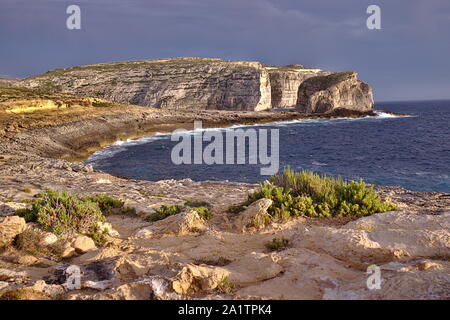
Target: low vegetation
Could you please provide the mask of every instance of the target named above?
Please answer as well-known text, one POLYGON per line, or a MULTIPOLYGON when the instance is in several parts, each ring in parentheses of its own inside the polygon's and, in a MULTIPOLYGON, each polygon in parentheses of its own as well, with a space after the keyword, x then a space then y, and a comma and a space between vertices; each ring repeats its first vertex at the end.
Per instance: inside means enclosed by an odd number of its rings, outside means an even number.
POLYGON ((124 209, 120 211, 125 211, 126 209, 122 207, 124 206, 124 202, 123 201, 109 196, 104 194, 98 194, 100 195, 88 196, 83 198, 83 200, 87 201, 91 201, 98 204, 99 207, 102 212, 105 216, 112 214, 114 209, 124 209))
POLYGON ((199 207, 206 207, 210 208, 211 206, 211 204, 206 201, 200 200, 195 200, 187 198, 185 200, 185 206, 194 207, 194 208, 199 207))
POLYGON ((51 297, 47 294, 43 292, 35 291, 31 290, 27 290, 23 288, 16 288, 18 289, 8 290, 0 294, 0 300, 51 300, 51 297))
POLYGON ((109 102, 92 102, 92 106, 95 107, 112 107, 113 105, 113 103, 109 102))
POLYGON ((183 211, 186 207, 190 207, 204 220, 209 220, 213 217, 213 213, 210 208, 211 206, 210 204, 204 201, 185 199, 185 205, 163 205, 153 213, 147 216, 145 220, 149 222, 153 222, 161 220, 173 215, 177 214, 183 211))
POLYGON ((163 205, 153 213, 146 217, 146 221, 151 222, 153 222, 161 220, 173 215, 180 213, 182 211, 183 207, 179 205, 163 205))
POLYGON ((290 244, 290 240, 285 238, 273 238, 272 241, 266 244, 266 248, 272 251, 280 251, 284 250, 288 248, 290 244))
POLYGON ((37 230, 33 229, 27 229, 16 237, 14 244, 17 249, 21 250, 26 253, 32 255, 36 257, 42 257, 49 258, 53 260, 59 261, 64 250, 62 239, 51 245, 47 246, 42 246, 40 243, 42 239, 42 233, 37 230))
POLYGON ((194 208, 194 212, 195 210, 201 219, 202 218, 204 220, 211 220, 213 216, 213 212, 208 208, 210 207, 200 206, 202 207, 198 207, 194 208))
POLYGON ((324 76, 320 76, 312 77, 304 81, 310 83, 311 83, 316 87, 322 88, 324 89, 332 86, 338 83, 346 80, 351 78, 354 74, 354 72, 350 71, 346 71, 342 72, 339 72, 324 76))
POLYGON ((226 294, 230 294, 232 293, 235 286, 234 285, 230 280, 228 276, 224 276, 226 277, 223 277, 217 287, 217 290, 222 293, 226 294))
POLYGON ((38 199, 32 203, 31 209, 21 209, 16 211, 16 214, 22 217, 28 222, 37 222, 44 230, 49 231, 59 236, 66 234, 80 233, 95 236, 102 231, 97 230, 99 222, 105 222, 105 215, 111 214, 114 209, 123 210, 123 202, 105 195, 101 195, 82 197, 65 192, 48 190, 44 193, 37 195, 38 199))
POLYGON ((362 181, 351 181, 347 182, 340 178, 334 178, 307 171, 296 172, 288 168, 282 174, 273 176, 267 181, 261 184, 260 190, 250 195, 247 201, 236 206, 229 207, 228 211, 234 213, 242 211, 249 205, 255 201, 264 198, 273 200, 273 204, 269 207, 268 212, 272 217, 284 220, 294 216, 322 217, 343 216, 359 217, 371 215, 377 213, 395 210, 397 206, 387 203, 383 203, 372 187, 367 185, 362 181))

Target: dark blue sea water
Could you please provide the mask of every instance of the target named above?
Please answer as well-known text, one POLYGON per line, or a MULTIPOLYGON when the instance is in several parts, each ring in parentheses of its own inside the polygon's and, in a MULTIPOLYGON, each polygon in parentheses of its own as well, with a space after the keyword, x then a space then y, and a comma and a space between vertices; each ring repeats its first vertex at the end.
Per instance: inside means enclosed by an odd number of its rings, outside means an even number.
MULTIPOLYGON (((357 119, 341 119, 307 120, 260 126, 253 126, 251 128, 280 129, 280 170, 286 166, 296 169, 306 169, 348 179, 362 179, 368 183, 382 185, 399 185, 412 190, 421 191, 439 191, 450 192, 450 101, 421 101, 419 102, 404 102, 378 103, 375 109, 406 113, 410 117, 394 117, 382 114, 378 117, 372 117, 357 119)), ((87 161, 96 168, 112 174, 145 180, 177 179, 190 178, 197 181, 208 180, 223 180, 255 183, 265 180, 267 176, 260 176, 260 165, 174 165, 171 160, 171 149, 178 142, 172 142, 167 134, 138 140, 117 143, 92 155, 87 161)))

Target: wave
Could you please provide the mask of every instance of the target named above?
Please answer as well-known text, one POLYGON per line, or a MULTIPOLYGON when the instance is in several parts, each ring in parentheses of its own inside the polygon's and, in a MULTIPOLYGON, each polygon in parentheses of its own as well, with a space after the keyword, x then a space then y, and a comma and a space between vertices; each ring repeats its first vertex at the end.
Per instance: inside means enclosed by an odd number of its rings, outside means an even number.
POLYGON ((317 166, 326 166, 329 164, 325 163, 324 163, 316 161, 312 161, 311 164, 317 166))
MULTIPOLYGON (((376 116, 368 116, 356 118, 349 118, 343 117, 323 119, 303 119, 284 121, 278 121, 261 124, 239 124, 224 128, 213 128, 179 129, 176 133, 186 135, 199 135, 209 131, 225 132, 231 130, 256 127, 288 127, 294 124, 304 124, 308 125, 313 124, 319 124, 326 125, 330 123, 337 122, 360 121, 368 119, 386 119, 408 117, 406 116, 396 115, 381 111, 375 111, 376 116)), ((92 154, 85 163, 92 163, 109 158, 120 152, 126 151, 128 147, 139 145, 165 139, 170 139, 171 133, 164 133, 158 132, 152 136, 135 139, 120 140, 107 147, 92 154)), ((313 165, 323 166, 327 164, 317 163, 313 163, 313 165)))
POLYGON ((378 115, 374 117, 377 118, 383 119, 387 118, 399 118, 412 117, 409 115, 397 115, 381 111, 376 111, 374 112, 378 115))

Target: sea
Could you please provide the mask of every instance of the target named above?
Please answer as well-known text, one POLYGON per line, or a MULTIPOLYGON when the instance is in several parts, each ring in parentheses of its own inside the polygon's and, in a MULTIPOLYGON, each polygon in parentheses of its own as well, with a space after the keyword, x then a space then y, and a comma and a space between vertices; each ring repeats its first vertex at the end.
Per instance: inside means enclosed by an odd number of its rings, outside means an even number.
MULTIPOLYGON (((370 184, 400 186, 415 191, 429 191, 450 192, 450 101, 407 101, 376 103, 377 116, 360 118, 312 119, 247 126, 233 126, 229 128, 212 129, 223 133, 224 153, 226 130, 255 129, 279 130, 279 173, 286 167, 297 170, 308 170, 334 177, 340 176, 345 179, 362 180, 370 184), (408 114, 404 116, 391 115, 389 112, 408 114)), ((179 142, 171 140, 171 134, 160 134, 135 140, 120 141, 91 155, 85 162, 97 169, 115 175, 149 181, 190 178, 195 181, 224 181, 260 183, 269 177, 261 174, 261 168, 268 165, 248 163, 250 148, 246 148, 246 164, 175 164, 171 156, 172 150, 179 142)), ((185 137, 203 134, 205 130, 184 131, 185 137)), ((207 146, 210 142, 203 142, 203 147, 207 146)))

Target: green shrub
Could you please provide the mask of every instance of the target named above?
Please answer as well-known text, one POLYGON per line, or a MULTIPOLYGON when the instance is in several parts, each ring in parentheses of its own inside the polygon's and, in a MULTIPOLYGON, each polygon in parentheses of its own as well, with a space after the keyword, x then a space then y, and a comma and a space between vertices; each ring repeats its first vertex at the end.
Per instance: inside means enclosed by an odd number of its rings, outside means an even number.
POLYGON ((272 241, 266 244, 266 248, 272 251, 280 251, 284 250, 289 247, 290 243, 290 240, 285 238, 273 238, 272 241))
POLYGON ((212 219, 213 215, 213 213, 208 207, 202 206, 194 209, 200 217, 201 218, 204 220, 208 220, 212 219))
POLYGON ((110 102, 93 102, 92 105, 94 107, 111 107, 114 105, 110 102))
POLYGON ((15 211, 15 215, 16 215, 23 218, 27 223, 30 222, 36 222, 37 218, 35 211, 32 209, 19 209, 15 211))
POLYGON ((183 205, 196 208, 197 207, 206 207, 210 208, 211 206, 211 204, 206 201, 200 200, 195 200, 187 198, 185 200, 185 204, 183 205))
POLYGON ((45 230, 52 232, 58 235, 69 233, 89 233, 99 222, 106 221, 99 206, 97 203, 68 193, 49 190, 38 201, 34 202, 31 209, 20 210, 16 211, 16 214, 23 217, 28 222, 36 222, 42 226, 45 230))
POLYGON ((218 291, 225 294, 231 294, 235 286, 230 280, 228 276, 224 276, 221 280, 217 287, 218 291))
POLYGON ((132 215, 136 215, 137 213, 135 208, 133 207, 122 207, 120 211, 121 214, 132 215))
POLYGON ((236 206, 233 206, 228 209, 229 212, 239 212, 252 203, 257 200, 263 198, 271 199, 273 203, 268 210, 269 215, 279 219, 287 219, 293 216, 326 217, 339 216, 355 216, 359 217, 387 211, 395 210, 397 206, 387 203, 383 203, 378 195, 374 191, 372 186, 368 186, 362 181, 353 181, 347 182, 340 178, 335 178, 319 175, 310 171, 295 172, 288 168, 282 174, 273 176, 269 180, 261 184, 260 190, 250 195, 247 201, 236 206))
POLYGON ((108 235, 108 230, 106 229, 102 231, 102 229, 101 231, 97 225, 93 227, 92 227, 90 231, 89 236, 92 238, 96 245, 100 246, 104 245, 107 241, 106 235, 108 235))
POLYGON ((162 205, 160 208, 153 213, 148 216, 147 216, 145 220, 149 222, 153 222, 164 219, 169 216, 177 214, 181 212, 183 208, 183 206, 177 205, 162 205))
POLYGON ((91 201, 98 204, 99 207, 103 214, 106 216, 110 215, 113 211, 113 209, 119 209, 123 208, 124 204, 125 203, 121 200, 117 199, 104 194, 98 194, 100 195, 88 196, 84 197, 83 200, 87 201, 91 201))
POLYGON ((228 213, 237 214, 245 210, 248 205, 252 203, 248 203, 248 201, 245 202, 241 204, 235 205, 233 205, 229 206, 227 210, 228 213))

